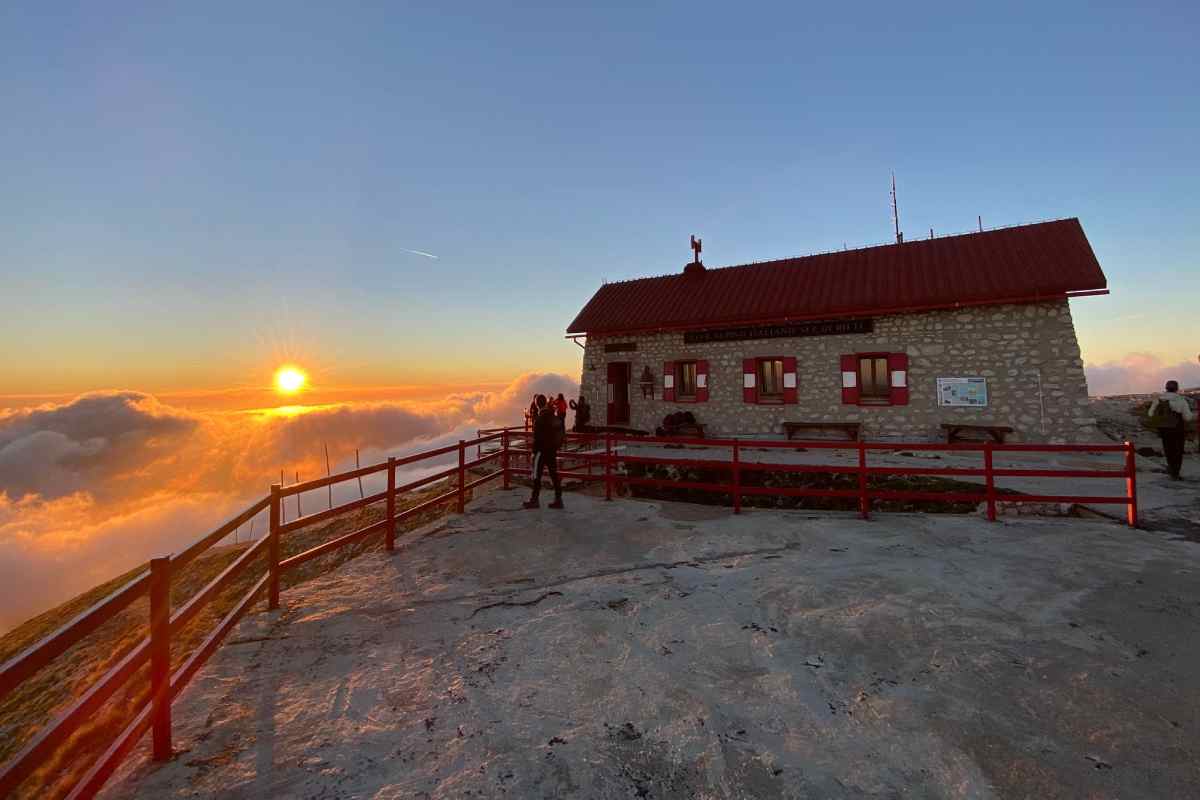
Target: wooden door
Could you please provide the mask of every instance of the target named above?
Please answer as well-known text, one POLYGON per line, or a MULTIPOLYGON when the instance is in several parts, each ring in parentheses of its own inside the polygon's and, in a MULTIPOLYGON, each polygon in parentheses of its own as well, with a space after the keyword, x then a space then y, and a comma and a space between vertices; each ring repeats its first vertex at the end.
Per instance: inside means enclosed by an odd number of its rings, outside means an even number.
POLYGON ((629 388, 631 369, 631 364, 627 362, 608 363, 607 371, 607 425, 628 425, 630 421, 630 403, 629 388))

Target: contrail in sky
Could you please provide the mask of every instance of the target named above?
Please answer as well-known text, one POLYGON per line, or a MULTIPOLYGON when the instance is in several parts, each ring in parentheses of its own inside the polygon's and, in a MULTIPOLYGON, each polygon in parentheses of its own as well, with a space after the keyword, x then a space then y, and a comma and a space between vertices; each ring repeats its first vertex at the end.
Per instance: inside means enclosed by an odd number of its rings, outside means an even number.
POLYGON ((422 251, 405 248, 400 248, 405 252, 414 254, 436 260, 440 257, 434 254, 422 251))

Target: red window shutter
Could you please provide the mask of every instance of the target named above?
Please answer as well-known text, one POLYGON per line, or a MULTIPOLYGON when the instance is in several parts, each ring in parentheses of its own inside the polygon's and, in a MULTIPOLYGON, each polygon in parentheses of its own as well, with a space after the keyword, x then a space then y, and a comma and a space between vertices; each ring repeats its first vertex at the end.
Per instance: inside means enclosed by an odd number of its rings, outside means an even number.
POLYGON ((757 366, 756 359, 751 358, 743 359, 743 399, 745 403, 757 403, 758 394, 757 389, 757 366))
POLYGON ((793 357, 783 357, 783 402, 786 404, 793 404, 797 403, 797 360, 793 357))
POLYGON ((664 362, 663 371, 663 385, 662 400, 669 402, 674 402, 676 398, 676 389, 674 384, 676 379, 675 370, 675 362, 664 362))
POLYGON ((696 402, 707 402, 709 397, 708 382, 708 363, 705 359, 696 361, 696 402))
POLYGON ((852 354, 840 356, 840 366, 843 404, 858 404, 860 396, 857 355, 852 354))
POLYGON ((907 405, 909 401, 909 393, 907 371, 908 373, 908 358, 906 353, 892 353, 887 356, 890 389, 889 394, 891 405, 907 405))

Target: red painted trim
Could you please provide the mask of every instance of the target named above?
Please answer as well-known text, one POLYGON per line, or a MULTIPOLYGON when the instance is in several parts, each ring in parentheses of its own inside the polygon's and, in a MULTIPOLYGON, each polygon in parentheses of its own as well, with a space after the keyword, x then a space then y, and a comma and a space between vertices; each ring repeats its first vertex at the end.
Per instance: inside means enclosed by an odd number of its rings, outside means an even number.
POLYGON ((1038 303, 1082 297, 1106 295, 1110 293, 1108 289, 1060 293, 1049 295, 960 302, 919 306, 871 309, 834 309, 818 314, 762 319, 729 319, 684 325, 653 326, 649 327, 602 331, 569 333, 565 338, 592 336, 598 339, 657 333, 676 332, 745 325, 764 325, 827 319, 848 319, 878 316, 890 316, 939 310, 952 310, 963 308, 997 305, 1018 305, 1038 303))

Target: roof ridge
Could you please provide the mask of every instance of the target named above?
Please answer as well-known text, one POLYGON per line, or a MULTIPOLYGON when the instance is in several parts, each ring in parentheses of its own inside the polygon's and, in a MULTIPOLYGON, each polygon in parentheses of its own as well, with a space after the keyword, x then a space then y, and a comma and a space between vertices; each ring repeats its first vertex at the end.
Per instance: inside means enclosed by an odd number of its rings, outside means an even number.
MULTIPOLYGON (((890 246, 895 246, 897 242, 892 241, 855 246, 855 248, 833 249, 792 256, 711 267, 705 267, 709 273, 746 267, 776 264, 841 253, 853 253, 890 246)), ((974 236, 994 232, 1061 222, 1078 221, 1078 216, 1044 219, 985 228, 981 230, 963 231, 926 238, 906 240, 900 244, 917 244, 922 242, 937 241, 967 236, 974 236)), ((681 276, 682 272, 663 273, 604 282, 601 286, 622 285, 681 276)))

